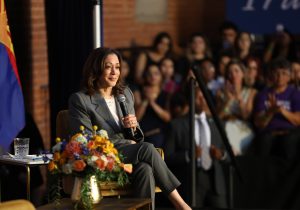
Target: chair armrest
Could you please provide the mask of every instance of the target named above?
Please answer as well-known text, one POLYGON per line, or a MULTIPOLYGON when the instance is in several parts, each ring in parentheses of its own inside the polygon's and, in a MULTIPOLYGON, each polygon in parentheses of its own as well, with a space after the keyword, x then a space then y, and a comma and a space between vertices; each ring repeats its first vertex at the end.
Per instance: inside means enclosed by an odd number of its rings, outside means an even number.
POLYGON ((156 149, 159 153, 163 160, 164 160, 164 152, 162 148, 156 148, 156 149))
POLYGON ((32 203, 26 200, 11 200, 13 201, 8 201, 0 203, 0 210, 35 210, 35 208, 32 203))

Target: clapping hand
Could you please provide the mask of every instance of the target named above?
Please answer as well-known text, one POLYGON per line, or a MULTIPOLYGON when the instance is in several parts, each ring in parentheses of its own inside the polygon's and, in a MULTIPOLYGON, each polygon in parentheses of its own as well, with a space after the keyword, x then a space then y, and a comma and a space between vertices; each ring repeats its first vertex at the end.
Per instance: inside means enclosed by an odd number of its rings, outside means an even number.
POLYGON ((223 158, 224 154, 224 152, 220 149, 213 145, 211 145, 210 150, 210 154, 213 159, 217 160, 221 160, 223 158))
POLYGON ((154 92, 151 88, 146 87, 143 89, 145 98, 150 102, 150 103, 155 101, 158 95, 156 95, 158 94, 154 92))
POLYGON ((274 113, 281 112, 283 108, 283 107, 278 105, 276 97, 274 94, 269 94, 268 97, 267 105, 268 109, 268 111, 272 112, 270 113, 274 113))
POLYGON ((201 158, 202 152, 202 148, 198 145, 196 145, 195 150, 195 155, 196 159, 201 158))
POLYGON ((228 81, 227 80, 224 88, 224 91, 225 95, 229 102, 230 101, 236 99, 236 93, 234 89, 233 88, 232 84, 228 81))

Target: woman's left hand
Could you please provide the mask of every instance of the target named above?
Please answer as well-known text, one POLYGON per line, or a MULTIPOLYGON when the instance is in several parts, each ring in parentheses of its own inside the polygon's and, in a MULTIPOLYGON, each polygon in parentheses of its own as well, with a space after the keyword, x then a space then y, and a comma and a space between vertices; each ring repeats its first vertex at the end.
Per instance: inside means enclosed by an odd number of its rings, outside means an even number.
POLYGON ((125 128, 132 128, 136 129, 136 128, 138 125, 138 123, 135 115, 129 114, 129 115, 123 118, 122 121, 125 128))

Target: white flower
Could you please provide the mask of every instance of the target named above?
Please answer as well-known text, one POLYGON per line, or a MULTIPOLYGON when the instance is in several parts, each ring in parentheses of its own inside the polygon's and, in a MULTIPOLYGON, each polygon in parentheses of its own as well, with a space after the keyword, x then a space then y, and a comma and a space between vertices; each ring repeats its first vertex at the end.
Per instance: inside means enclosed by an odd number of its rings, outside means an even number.
POLYGON ((72 172, 72 165, 68 163, 66 165, 65 163, 62 167, 62 169, 63 173, 67 174, 71 174, 72 172))
POLYGON ((100 136, 108 139, 108 134, 106 130, 101 129, 99 132, 99 134, 100 136))
POLYGON ((100 159, 104 161, 105 168, 107 165, 108 161, 106 156, 105 155, 101 155, 100 158, 100 159))
POLYGON ((76 141, 83 144, 87 144, 87 140, 86 137, 81 134, 79 135, 75 138, 75 142, 76 141))
POLYGON ((98 157, 93 155, 93 156, 87 159, 87 164, 91 166, 95 166, 94 162, 98 159, 98 157))

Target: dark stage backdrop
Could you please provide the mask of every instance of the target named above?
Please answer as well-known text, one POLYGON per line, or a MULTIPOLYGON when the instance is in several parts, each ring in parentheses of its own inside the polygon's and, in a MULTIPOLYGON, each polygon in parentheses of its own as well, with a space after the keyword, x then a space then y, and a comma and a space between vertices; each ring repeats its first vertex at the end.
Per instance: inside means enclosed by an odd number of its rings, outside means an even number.
POLYGON ((234 207, 238 209, 300 209, 300 161, 292 162, 274 157, 270 157, 266 158, 254 156, 242 156, 237 158, 237 162, 241 170, 243 178, 243 183, 235 175, 234 192, 234 207))
POLYGON ((81 74, 84 62, 92 48, 93 37, 92 30, 92 1, 88 0, 45 0, 48 43, 50 90, 51 120, 51 129, 52 139, 55 139, 55 121, 58 111, 62 109, 67 109, 68 98, 70 94, 79 90, 80 84, 81 74))

